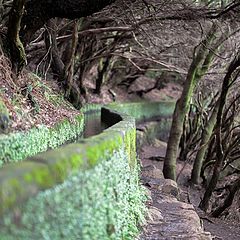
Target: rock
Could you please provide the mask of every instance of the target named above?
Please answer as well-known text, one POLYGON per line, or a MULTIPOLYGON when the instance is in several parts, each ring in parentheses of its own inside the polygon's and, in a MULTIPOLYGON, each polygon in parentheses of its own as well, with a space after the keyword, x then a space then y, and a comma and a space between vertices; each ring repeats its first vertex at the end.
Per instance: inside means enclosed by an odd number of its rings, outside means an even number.
POLYGON ((151 207, 150 209, 149 207, 148 216, 148 223, 154 224, 158 224, 158 223, 163 221, 163 217, 160 210, 159 209, 155 207, 151 207))
POLYGON ((167 143, 163 141, 158 140, 160 139, 155 139, 153 140, 152 141, 152 145, 155 147, 157 147, 165 149, 167 148, 167 143))
POLYGON ((130 93, 140 91, 147 91, 155 86, 156 82, 156 80, 155 79, 143 76, 141 76, 137 78, 131 85, 128 90, 129 92, 130 93))
POLYGON ((146 137, 144 132, 137 130, 137 149, 139 149, 146 141, 146 137))
POLYGON ((178 198, 179 196, 179 191, 178 186, 176 182, 170 179, 165 179, 165 181, 163 185, 161 186, 159 190, 160 190, 165 193, 168 194, 172 195, 173 196, 178 198))
POLYGON ((151 192, 148 188, 144 187, 146 188, 144 189, 147 197, 147 201, 152 203, 153 202, 151 194, 151 192))
POLYGON ((153 165, 147 165, 149 166, 145 166, 142 170, 142 175, 150 178, 159 179, 163 179, 163 174, 161 170, 157 168, 153 165))

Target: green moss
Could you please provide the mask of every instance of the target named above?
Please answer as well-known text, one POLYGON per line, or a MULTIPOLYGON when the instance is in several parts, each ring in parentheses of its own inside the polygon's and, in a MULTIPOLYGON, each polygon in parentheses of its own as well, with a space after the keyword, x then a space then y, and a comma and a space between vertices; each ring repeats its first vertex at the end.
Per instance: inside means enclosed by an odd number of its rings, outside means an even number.
POLYGON ((51 174, 47 166, 43 164, 37 163, 27 162, 23 162, 20 164, 10 164, 3 169, 0 169, 0 189, 1 213, 16 205, 21 203, 28 198, 41 190, 46 189, 53 186, 54 182, 51 174))
POLYGON ((8 110, 5 105, 0 96, 0 134, 6 133, 9 125, 10 120, 9 118, 9 114, 8 110))
POLYGON ((48 152, 39 154, 33 157, 29 158, 30 161, 36 162, 40 162, 46 164, 51 172, 51 174, 55 180, 56 183, 60 183, 64 181, 72 172, 77 171, 82 168, 83 169, 84 169, 88 166, 84 165, 84 161, 83 157, 84 147, 79 144, 70 144, 58 149, 58 151, 53 150, 48 152))
POLYGON ((83 130, 84 119, 82 113, 75 118, 74 124, 68 120, 64 120, 51 128, 43 126, 39 126, 38 128, 34 128, 26 132, 21 132, 13 133, 6 135, 0 135, 0 166, 4 163, 12 162, 16 162, 21 160, 29 156, 45 151, 50 148, 55 148, 69 140, 75 139, 83 130))
POLYGON ((19 220, 21 224, 14 224, 14 213, 7 214, 3 217, 0 238, 9 236, 19 240, 26 239, 46 239, 57 240, 61 239, 104 240, 111 240, 134 239, 138 233, 138 223, 142 222, 144 218, 145 208, 144 204, 145 198, 144 192, 138 181, 138 169, 137 164, 134 169, 130 169, 128 162, 128 156, 126 156, 124 147, 120 149, 107 157, 105 156, 100 160, 100 164, 88 170, 76 173, 68 178, 64 183, 44 192, 40 193, 35 197, 31 198, 20 210, 21 214, 19 220))

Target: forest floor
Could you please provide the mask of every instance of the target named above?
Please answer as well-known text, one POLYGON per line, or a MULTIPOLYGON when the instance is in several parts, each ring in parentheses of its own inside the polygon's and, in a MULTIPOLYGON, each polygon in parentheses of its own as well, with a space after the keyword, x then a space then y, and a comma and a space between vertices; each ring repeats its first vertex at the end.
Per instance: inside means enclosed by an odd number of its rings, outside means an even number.
MULTIPOLYGON (((49 127, 66 118, 73 120, 75 116, 79 114, 79 111, 75 109, 70 103, 65 100, 58 86, 54 82, 48 81, 44 81, 34 74, 26 72, 20 76, 17 82, 12 79, 11 74, 7 78, 2 76, 4 73, 0 68, 0 100, 2 100, 8 111, 10 120, 7 132, 22 131, 41 125, 44 125, 49 127)), ((9 72, 6 70, 5 74, 9 72)))

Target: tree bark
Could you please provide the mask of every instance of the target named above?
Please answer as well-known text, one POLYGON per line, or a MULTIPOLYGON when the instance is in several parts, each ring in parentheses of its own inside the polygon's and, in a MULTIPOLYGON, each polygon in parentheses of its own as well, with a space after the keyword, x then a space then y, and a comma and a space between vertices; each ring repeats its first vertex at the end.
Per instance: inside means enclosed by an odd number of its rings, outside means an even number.
POLYGON ((78 87, 77 84, 74 83, 73 78, 74 73, 75 55, 78 42, 78 29, 80 21, 79 20, 75 20, 72 36, 72 40, 70 52, 68 60, 65 64, 63 79, 63 82, 64 80, 66 86, 66 90, 65 97, 78 109, 80 109, 82 105, 80 98, 80 92, 78 87))
POLYGON ((173 119, 168 142, 166 154, 164 162, 163 172, 165 178, 169 178, 176 181, 176 164, 179 145, 183 129, 184 119, 189 110, 190 104, 191 99, 195 88, 197 83, 205 73, 210 65, 211 62, 209 56, 211 49, 209 52, 209 47, 210 47, 214 38, 216 30, 216 26, 217 25, 213 24, 211 29, 204 40, 201 43, 199 47, 195 53, 194 52, 193 60, 190 66, 180 99, 177 101, 173 115, 173 119), (208 64, 205 63, 208 62, 208 64))
POLYGON ((10 51, 10 56, 12 64, 13 72, 17 75, 22 69, 26 63, 26 56, 24 48, 22 43, 19 37, 20 27, 21 22, 24 11, 25 0, 14 0, 13 3, 12 9, 11 9, 9 18, 7 36, 7 41, 8 47, 10 51))
POLYGON ((213 130, 216 123, 217 114, 218 110, 218 102, 217 102, 215 107, 214 108, 210 118, 209 119, 206 124, 202 133, 201 139, 200 148, 197 153, 194 163, 192 172, 191 177, 191 182, 194 184, 199 184, 200 182, 200 175, 204 157, 206 152, 208 148, 208 144, 210 139, 212 135, 213 130))
POLYGON ((96 80, 96 82, 95 93, 99 95, 101 92, 101 88, 104 81, 104 77, 107 71, 109 64, 110 64, 111 56, 108 56, 105 60, 101 59, 100 61, 102 61, 99 65, 98 76, 96 80))

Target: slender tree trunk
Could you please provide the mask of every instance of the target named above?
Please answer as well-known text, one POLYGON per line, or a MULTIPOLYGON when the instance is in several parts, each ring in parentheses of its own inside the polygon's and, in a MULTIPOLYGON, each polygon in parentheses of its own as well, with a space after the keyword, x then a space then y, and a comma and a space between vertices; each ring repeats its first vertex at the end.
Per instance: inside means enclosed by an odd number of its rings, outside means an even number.
POLYGON ((74 25, 72 36, 72 42, 68 60, 67 61, 65 64, 64 73, 64 74, 63 78, 66 86, 66 91, 65 96, 78 110, 82 106, 80 94, 80 91, 77 84, 74 82, 73 77, 74 73, 75 55, 78 42, 78 34, 79 20, 75 20, 74 25))
POLYGON ((232 82, 236 80, 239 74, 239 70, 238 69, 240 65, 240 51, 239 51, 233 61, 231 62, 227 72, 224 78, 223 84, 222 85, 222 89, 219 102, 219 107, 217 116, 216 129, 216 158, 217 158, 215 163, 213 173, 209 184, 207 188, 203 198, 199 206, 202 210, 207 211, 207 210, 209 206, 209 202, 213 192, 217 184, 220 174, 224 158, 224 156, 222 148, 222 138, 221 134, 222 124, 222 117, 225 104, 227 97, 228 92, 232 82))
POLYGON ((203 162, 205 154, 208 148, 208 144, 210 139, 212 135, 213 130, 216 123, 217 114, 218 110, 218 102, 217 102, 215 107, 214 108, 210 118, 207 122, 202 133, 201 139, 200 148, 197 153, 196 158, 194 162, 193 168, 191 176, 191 182, 194 184, 199 184, 200 182, 200 175, 203 162))
POLYGON ((19 37, 19 34, 21 21, 24 11, 25 0, 14 0, 12 8, 10 12, 8 27, 7 36, 7 40, 9 44, 10 56, 10 57, 12 64, 13 72, 17 75, 22 69, 26 63, 26 56, 24 48, 22 43, 19 37))
POLYGON ((110 63, 111 57, 112 56, 108 56, 105 61, 101 64, 98 74, 98 78, 96 80, 96 85, 95 92, 96 94, 100 94, 101 92, 101 88, 104 80, 104 76, 107 70, 110 63))
POLYGON ((3 4, 3 0, 0 0, 0 22, 2 22, 2 18, 4 11, 3 4))
POLYGON ((177 102, 174 111, 172 124, 170 132, 164 164, 163 171, 165 178, 169 178, 175 180, 176 180, 176 164, 179 144, 183 129, 184 119, 189 110, 190 104, 191 99, 195 88, 197 83, 205 73, 210 66, 213 54, 209 50, 215 35, 216 30, 216 26, 214 23, 207 36, 201 43, 199 47, 194 54, 192 63, 191 64, 184 85, 182 93, 180 98, 177 102))
MULTIPOLYGON (((56 19, 52 19, 51 21, 50 19, 46 25, 47 27, 47 31, 45 35, 45 39, 46 49, 50 49, 51 57, 52 61, 51 66, 52 64, 52 69, 54 74, 60 82, 64 81, 65 80, 61 78, 64 76, 64 64, 61 58, 61 54, 59 51, 57 43, 57 29, 56 31, 57 24, 56 19)), ((71 48, 71 44, 69 48, 70 50, 71 48)), ((68 53, 69 52, 71 54, 69 49, 68 53)))

